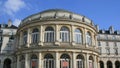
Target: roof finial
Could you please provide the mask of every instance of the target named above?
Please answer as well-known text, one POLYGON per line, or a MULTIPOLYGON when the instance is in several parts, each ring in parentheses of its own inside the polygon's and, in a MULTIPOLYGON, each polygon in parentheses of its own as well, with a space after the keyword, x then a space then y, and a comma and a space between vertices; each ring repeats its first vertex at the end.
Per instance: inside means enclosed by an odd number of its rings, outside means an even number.
POLYGON ((10 18, 8 21, 8 27, 11 27, 12 23, 12 20, 10 18))

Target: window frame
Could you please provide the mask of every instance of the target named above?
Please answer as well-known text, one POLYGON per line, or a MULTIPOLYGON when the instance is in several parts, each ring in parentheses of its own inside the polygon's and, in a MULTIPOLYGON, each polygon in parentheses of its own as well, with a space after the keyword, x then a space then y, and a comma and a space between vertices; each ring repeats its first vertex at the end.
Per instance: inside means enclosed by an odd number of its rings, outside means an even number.
POLYGON ((75 29, 74 33, 75 39, 75 43, 80 44, 82 44, 83 39, 82 38, 82 31, 81 30, 77 28, 78 29, 75 29), (79 32, 76 31, 79 30, 79 32))
POLYGON ((55 31, 54 30, 53 27, 46 27, 45 32, 44 32, 44 42, 48 42, 49 43, 49 42, 54 42, 55 41, 55 31), (51 28, 51 29, 50 28, 51 28), (49 29, 50 29, 50 30, 49 29))
POLYGON ((63 26, 62 26, 60 30, 60 41, 63 42, 70 42, 70 32, 68 28, 69 27, 63 26))

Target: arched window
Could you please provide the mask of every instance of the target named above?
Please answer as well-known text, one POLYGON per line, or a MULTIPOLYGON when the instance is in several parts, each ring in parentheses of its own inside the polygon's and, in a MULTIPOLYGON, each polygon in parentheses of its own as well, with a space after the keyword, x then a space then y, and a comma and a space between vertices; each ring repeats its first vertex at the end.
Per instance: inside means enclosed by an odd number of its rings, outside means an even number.
POLYGON ((76 58, 76 62, 77 68, 84 68, 84 57, 82 55, 78 55, 76 58))
POLYGON ((45 30, 45 35, 44 36, 45 42, 54 42, 54 29, 51 27, 47 27, 45 30))
POLYGON ((32 43, 38 43, 39 41, 39 31, 36 27, 34 30, 33 28, 32 35, 32 43))
POLYGON ((93 57, 91 56, 89 56, 89 68, 94 68, 93 59, 93 57))
POLYGON ((55 61, 52 55, 50 54, 46 54, 44 57, 44 68, 55 68, 55 61))
POLYGON ((37 56, 33 54, 31 57, 31 65, 30 63, 31 67, 32 68, 38 68, 38 60, 37 56))
POLYGON ((104 64, 103 61, 99 61, 100 65, 100 68, 104 68, 104 64))
POLYGON ((60 58, 60 68, 70 68, 70 56, 67 54, 62 54, 60 58))
POLYGON ((20 55, 20 68, 25 68, 25 58, 23 54, 21 57, 20 55))
POLYGON ((118 61, 116 61, 115 64, 115 68, 120 68, 120 62, 118 61))
POLYGON ((60 31, 60 38, 62 42, 69 42, 69 29, 67 27, 63 26, 60 31))
POLYGON ((112 66, 112 62, 111 61, 107 61, 107 68, 114 68, 112 66))
POLYGON ((8 57, 7 59, 5 59, 4 63, 3 68, 12 68, 11 65, 11 61, 8 57))
POLYGON ((23 34, 23 44, 26 44, 27 42, 27 32, 26 30, 23 34))
POLYGON ((88 45, 92 45, 92 41, 91 34, 88 32, 87 31, 86 38, 86 44, 88 45))
POLYGON ((77 29, 76 28, 74 32, 75 36, 75 43, 82 44, 82 34, 81 30, 77 29))

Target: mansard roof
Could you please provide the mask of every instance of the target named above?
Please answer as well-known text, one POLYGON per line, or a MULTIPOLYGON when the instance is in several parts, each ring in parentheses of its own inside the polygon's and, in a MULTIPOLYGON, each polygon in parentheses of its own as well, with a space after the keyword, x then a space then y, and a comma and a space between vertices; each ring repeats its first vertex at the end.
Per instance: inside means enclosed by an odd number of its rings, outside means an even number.
POLYGON ((9 28, 8 24, 0 24, 0 28, 6 28, 17 29, 18 27, 14 25, 11 25, 9 28))

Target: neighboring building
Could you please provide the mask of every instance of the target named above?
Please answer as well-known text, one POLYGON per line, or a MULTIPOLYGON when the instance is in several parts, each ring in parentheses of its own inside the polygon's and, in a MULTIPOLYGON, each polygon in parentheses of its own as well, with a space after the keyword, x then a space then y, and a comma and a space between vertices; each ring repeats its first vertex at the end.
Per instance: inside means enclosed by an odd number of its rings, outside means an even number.
POLYGON ((0 68, 9 68, 11 66, 11 68, 13 68, 14 65, 10 65, 12 63, 14 63, 14 55, 13 55, 15 51, 14 52, 15 48, 14 50, 15 46, 15 45, 13 41, 14 41, 15 36, 17 29, 17 27, 13 25, 12 26, 12 21, 10 20, 9 19, 8 24, 0 24, 0 68))
POLYGON ((100 54, 100 60, 99 60, 101 68, 120 68, 120 31, 114 31, 113 27, 112 26, 107 30, 99 30, 98 36, 97 40, 98 38, 98 47, 100 54))
POLYGON ((120 32, 118 31, 114 31, 113 27, 110 27, 109 30, 99 30, 99 27, 94 25, 94 24, 91 20, 84 16, 77 14, 73 13, 69 11, 58 9, 49 9, 51 10, 46 10, 42 12, 35 14, 32 15, 24 19, 20 24, 18 28, 12 25, 11 24, 11 28, 9 25, 11 21, 10 20, 7 26, 6 24, 6 28, 1 28, 0 35, 1 55, 0 53, 1 66, 0 68, 120 68, 120 32), (5 33, 6 29, 8 29, 7 32, 9 33, 5 33), (11 39, 13 40, 9 42, 10 38, 11 39), (3 46, 3 42, 5 42, 4 44, 3 46), (16 37, 15 35, 16 32, 16 37), (8 47, 11 46, 10 48, 8 47))

